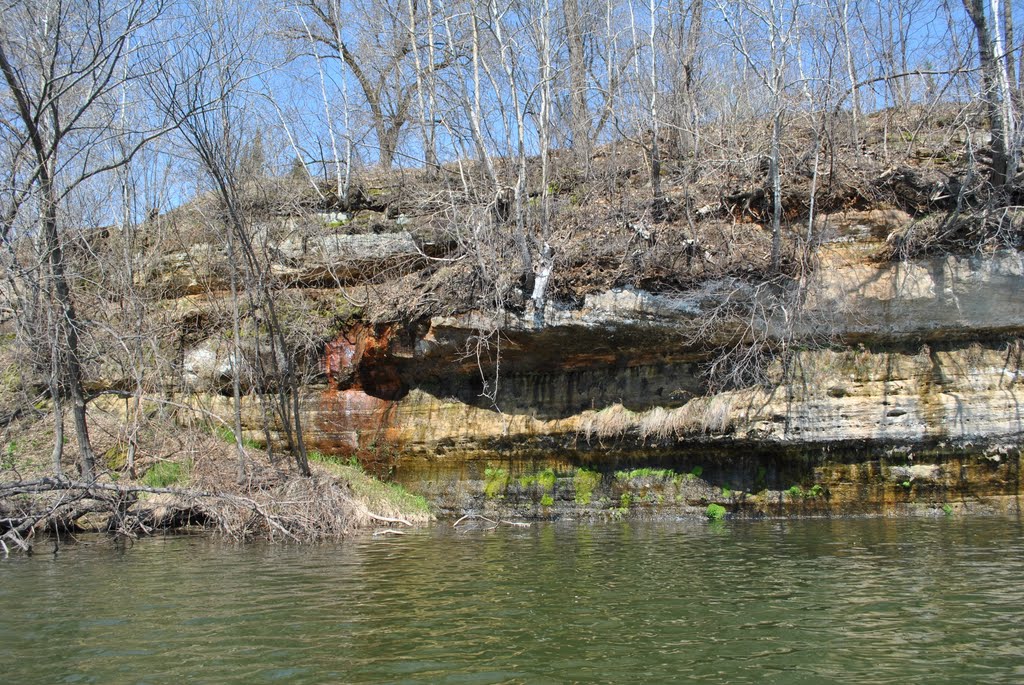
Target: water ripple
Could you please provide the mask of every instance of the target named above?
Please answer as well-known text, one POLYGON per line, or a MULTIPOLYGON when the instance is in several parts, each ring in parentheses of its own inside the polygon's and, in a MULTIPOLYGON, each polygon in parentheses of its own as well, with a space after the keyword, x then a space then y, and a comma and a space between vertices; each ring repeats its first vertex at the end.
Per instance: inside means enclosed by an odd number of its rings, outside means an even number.
POLYGON ((1024 588, 1018 582, 1024 556, 1020 522, 1000 519, 762 522, 708 526, 702 524, 540 525, 528 529, 458 532, 444 526, 403 536, 310 547, 238 546, 207 538, 182 537, 145 540, 126 550, 103 543, 65 547, 57 557, 14 558, 0 563, 0 654, 5 683, 563 683, 568 682, 835 683, 1020 683, 1024 678, 1024 588))

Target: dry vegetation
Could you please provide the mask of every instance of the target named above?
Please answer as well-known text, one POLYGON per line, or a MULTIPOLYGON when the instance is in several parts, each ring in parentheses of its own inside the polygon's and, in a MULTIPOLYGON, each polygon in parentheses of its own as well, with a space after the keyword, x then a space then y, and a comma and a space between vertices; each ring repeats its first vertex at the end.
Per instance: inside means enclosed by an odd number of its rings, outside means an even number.
MULTIPOLYGON (((553 154, 554 173, 547 188, 528 187, 522 225, 495 219, 495 200, 484 177, 447 167, 440 171, 366 172, 355 199, 343 206, 311 192, 284 211, 301 208, 306 217, 305 237, 324 230, 352 234, 409 233, 423 252, 418 258, 365 266, 357 277, 335 278, 332 286, 356 286, 350 299, 361 304, 361 316, 372 322, 406 320, 473 309, 525 310, 529 305, 531 278, 524 275, 518 245, 521 231, 534 252, 542 240, 551 246, 554 262, 548 293, 552 302, 578 304, 588 293, 629 285, 654 291, 688 290, 712 279, 735 278, 757 283, 776 277, 770 270, 772 197, 762 154, 764 129, 754 124, 731 136, 737 144, 721 159, 674 158, 671 140, 663 144, 663 199, 652 199, 643 150, 629 142, 598 149, 585 176, 572 166, 570 153, 553 154), (316 212, 344 212, 353 218, 339 226, 317 226, 316 212)), ((807 154, 816 122, 795 122, 788 127, 782 158, 784 245, 782 277, 807 268, 807 251, 832 236, 809 229, 812 194, 815 216, 852 209, 902 209, 911 215, 914 223, 890 238, 890 258, 905 258, 933 251, 972 252, 1019 246, 1021 238, 1020 182, 999 191, 987 186, 986 131, 979 109, 949 106, 877 113, 865 121, 863 139, 854 146, 841 116, 832 121, 815 171, 807 154)))
POLYGON ((150 419, 136 434, 137 449, 132 467, 125 464, 126 437, 123 432, 128 422, 94 408, 91 418, 97 449, 102 451, 104 463, 98 479, 84 483, 72 470, 57 479, 45 458, 53 430, 43 413, 10 422, 2 435, 3 461, 0 465, 0 521, 4 522, 0 545, 4 554, 17 547, 30 552, 37 529, 72 536, 78 532, 96 531, 131 537, 190 526, 215 530, 235 540, 263 539, 299 542, 340 539, 358 528, 424 524, 433 518, 426 502, 394 485, 384 483, 363 472, 357 464, 342 464, 323 459, 313 464, 311 477, 296 478, 291 463, 279 458, 269 462, 265 451, 247 447, 249 464, 247 481, 236 483, 232 444, 219 433, 176 425, 167 420, 150 419))
POLYGON ((585 412, 581 417, 578 434, 586 442, 618 439, 628 435, 634 436, 645 442, 669 442, 700 434, 723 434, 728 432, 732 412, 737 403, 742 403, 750 409, 765 398, 763 393, 742 392, 738 393, 723 393, 710 397, 700 397, 692 399, 681 407, 670 409, 656 407, 640 412, 634 412, 617 403, 596 412, 585 412))

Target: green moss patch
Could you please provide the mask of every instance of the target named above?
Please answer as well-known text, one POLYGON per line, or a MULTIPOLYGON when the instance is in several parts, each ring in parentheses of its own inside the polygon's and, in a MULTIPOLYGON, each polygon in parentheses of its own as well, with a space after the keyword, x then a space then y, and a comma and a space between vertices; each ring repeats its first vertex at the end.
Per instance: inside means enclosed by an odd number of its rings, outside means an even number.
POLYGON ((573 482, 575 493, 575 502, 580 505, 589 505, 592 500, 594 490, 597 488, 601 481, 601 473, 584 468, 580 468, 574 473, 573 482))
POLYGON ((507 488, 509 480, 508 473, 505 469, 488 467, 485 471, 485 478, 484 493, 487 498, 493 499, 503 494, 507 488))
POLYGON ((705 516, 712 521, 718 521, 725 518, 727 511, 724 506, 714 503, 709 504, 705 512, 705 516))

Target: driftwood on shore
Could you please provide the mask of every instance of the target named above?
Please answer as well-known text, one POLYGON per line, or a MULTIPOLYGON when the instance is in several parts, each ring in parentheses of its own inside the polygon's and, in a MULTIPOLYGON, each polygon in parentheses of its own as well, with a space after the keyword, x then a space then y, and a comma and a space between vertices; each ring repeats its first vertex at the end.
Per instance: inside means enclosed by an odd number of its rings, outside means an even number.
POLYGON ((350 488, 333 478, 314 476, 310 478, 293 478, 265 487, 252 487, 243 493, 215 492, 211 490, 80 481, 52 478, 0 483, 0 551, 7 555, 13 547, 30 554, 36 530, 73 531, 82 529, 80 521, 91 514, 95 519, 89 527, 118 535, 133 537, 150 533, 156 529, 200 524, 236 539, 266 538, 298 542, 341 538, 355 528, 370 522, 411 526, 411 522, 403 518, 374 513, 350 494, 350 488))
POLYGON ((480 514, 472 513, 467 513, 462 516, 453 523, 453 528, 458 528, 459 525, 467 521, 482 521, 492 525, 488 529, 494 529, 501 525, 505 525, 518 528, 529 528, 531 523, 525 522, 512 521, 503 519, 495 519, 489 518, 480 514))

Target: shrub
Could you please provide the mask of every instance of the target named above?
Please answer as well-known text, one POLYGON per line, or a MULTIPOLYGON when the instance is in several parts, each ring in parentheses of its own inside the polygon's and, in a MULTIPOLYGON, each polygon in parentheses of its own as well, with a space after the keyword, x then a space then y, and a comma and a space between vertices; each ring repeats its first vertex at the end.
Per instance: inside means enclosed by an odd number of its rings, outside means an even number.
POLYGON ((712 521, 718 521, 725 518, 727 511, 723 506, 716 503, 710 503, 705 512, 707 518, 712 521))
POLYGON ((181 464, 176 462, 159 462, 146 471, 141 480, 146 486, 157 488, 162 488, 169 487, 179 482, 184 477, 184 470, 181 464))
POLYGON ((550 491, 554 489, 556 479, 556 475, 552 469, 546 469, 537 474, 537 482, 540 488, 545 491, 550 491))

